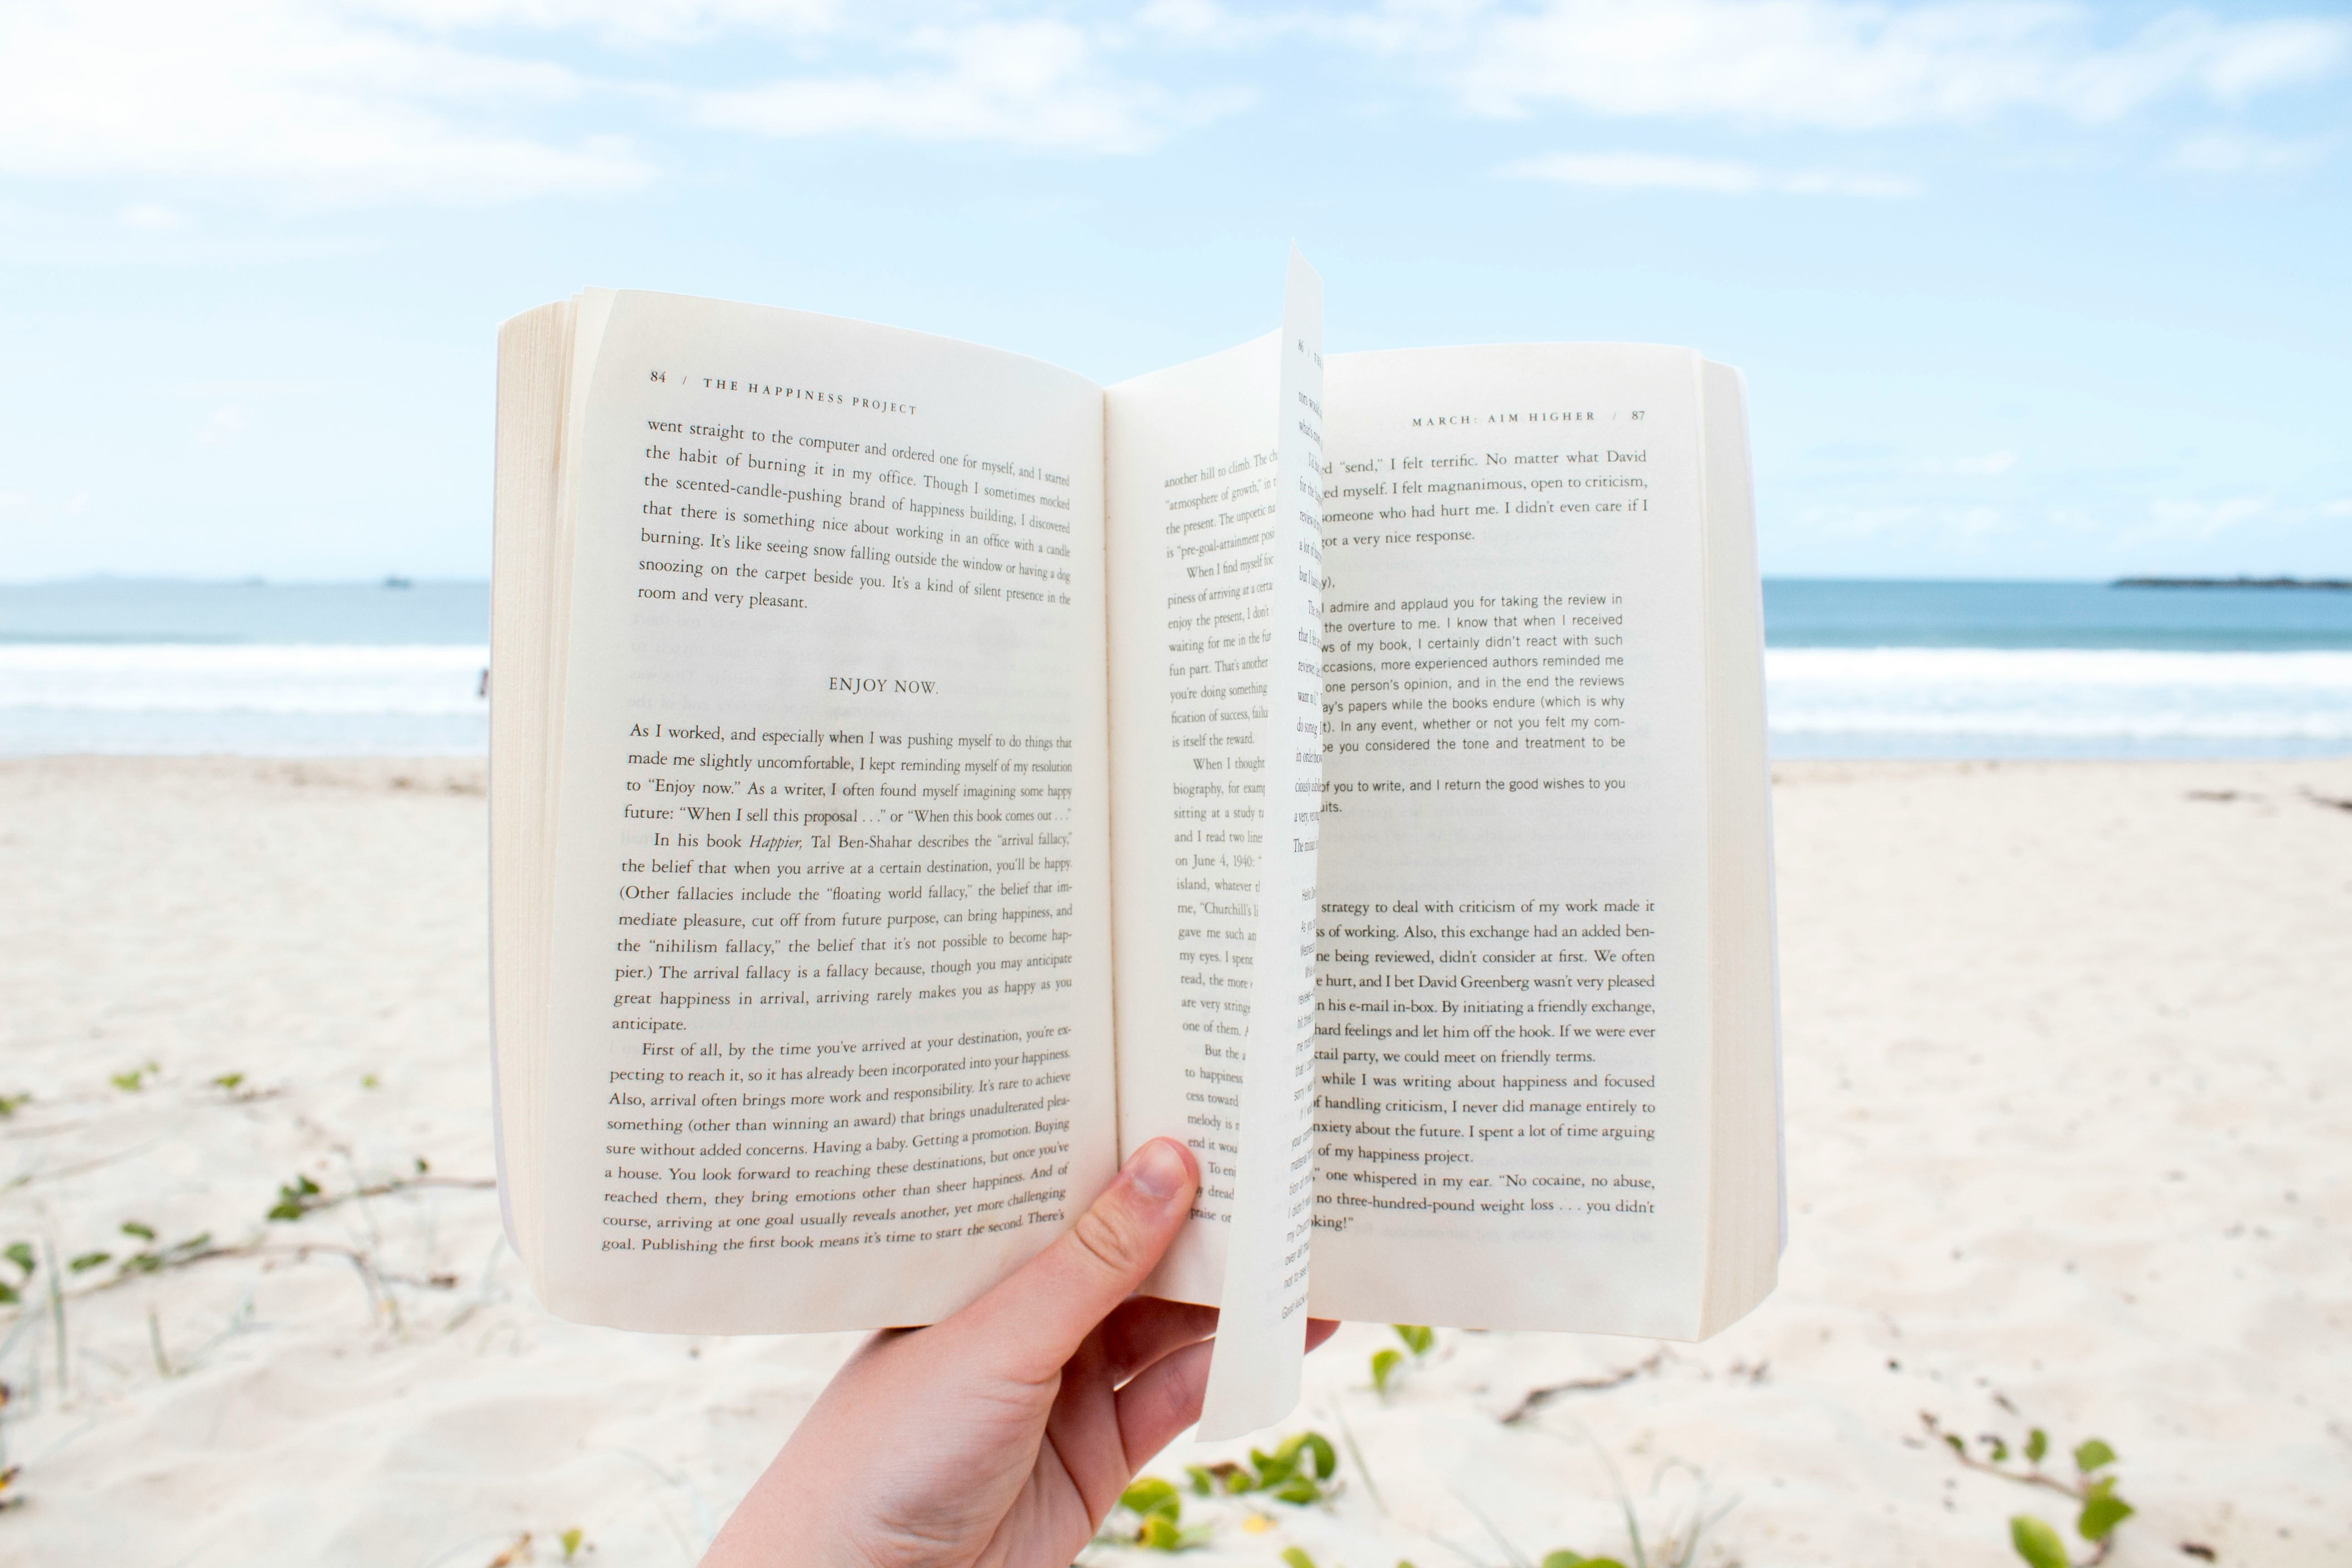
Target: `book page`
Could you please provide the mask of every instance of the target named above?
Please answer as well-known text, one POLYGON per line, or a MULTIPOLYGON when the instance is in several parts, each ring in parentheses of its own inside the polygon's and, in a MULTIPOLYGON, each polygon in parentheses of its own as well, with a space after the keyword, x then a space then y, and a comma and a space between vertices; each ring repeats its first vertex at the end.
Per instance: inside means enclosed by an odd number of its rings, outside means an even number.
POLYGON ((1318 931, 1315 1311, 1375 1321, 1694 1337, 1706 1279, 1710 1108, 1707 738, 1700 360, 1685 350, 1617 346, 1528 346, 1336 355, 1329 363, 1323 701, 1326 782, 1318 931))
POLYGON ((563 679, 539 1282, 554 1311, 614 1326, 671 1331, 799 1331, 926 1322, 954 1310, 1045 1245, 1111 1175, 1117 1160, 1109 1028, 1099 391, 1070 374, 979 347, 797 312, 624 292, 578 360, 572 603, 563 679))
POLYGON ((1222 1307, 1202 1433, 1232 1436, 1281 1418, 1296 1403, 1305 1330, 1312 1170, 1312 916, 1317 856, 1321 376, 1319 280, 1294 252, 1282 331, 1233 351, 1113 387, 1106 395, 1111 545, 1111 658, 1120 1125, 1123 1149, 1162 1134, 1181 1138, 1199 1158, 1204 1181, 1191 1221, 1144 1290, 1222 1307))

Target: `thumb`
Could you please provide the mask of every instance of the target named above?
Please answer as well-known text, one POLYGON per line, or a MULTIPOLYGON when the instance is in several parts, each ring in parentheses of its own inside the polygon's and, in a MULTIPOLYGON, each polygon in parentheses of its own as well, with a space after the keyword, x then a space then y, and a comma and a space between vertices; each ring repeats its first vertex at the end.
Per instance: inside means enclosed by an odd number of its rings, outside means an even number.
POLYGON ((1198 1184, 1198 1170, 1188 1149, 1164 1136, 1140 1146, 1071 1230, 960 1314, 1007 1376, 1040 1382, 1055 1374, 1096 1326, 1144 1280, 1187 1218, 1198 1184))

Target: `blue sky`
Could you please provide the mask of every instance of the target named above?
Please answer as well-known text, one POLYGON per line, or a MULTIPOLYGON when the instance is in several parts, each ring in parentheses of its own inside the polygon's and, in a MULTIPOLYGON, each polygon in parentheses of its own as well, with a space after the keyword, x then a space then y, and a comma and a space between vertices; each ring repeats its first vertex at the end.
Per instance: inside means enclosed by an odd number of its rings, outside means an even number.
POLYGON ((1017 349, 1108 381, 1224 346, 1272 323, 1285 246, 1296 239, 1324 273, 1333 349, 1576 338, 1687 343, 1748 374, 1765 567, 1775 574, 2027 577, 2143 572, 2352 572, 2352 14, 2342 7, 1681 0, 1469 0, 1225 9, 1203 0, 1102 6, 762 0, 0 1, 0 578, 107 573, 290 579, 487 572, 493 330, 503 317, 591 283, 710 294, 862 317, 1017 349))

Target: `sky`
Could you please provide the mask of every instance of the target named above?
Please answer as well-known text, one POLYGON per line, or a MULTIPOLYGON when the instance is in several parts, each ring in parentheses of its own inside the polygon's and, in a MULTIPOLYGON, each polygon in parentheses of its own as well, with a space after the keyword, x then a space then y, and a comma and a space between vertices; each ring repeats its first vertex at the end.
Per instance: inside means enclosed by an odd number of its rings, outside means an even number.
POLYGON ((789 0, 0 0, 0 580, 112 574, 302 580, 487 575, 496 325, 586 285, 666 289, 853 316, 1024 352, 1107 383, 1225 347, 1272 326, 1291 242, 1322 271, 1331 350, 1524 341, 1649 341, 1693 346, 1748 375, 1764 569, 1783 575, 2044 578, 2142 574, 2352 574, 2352 8, 1955 1, 1911 5, 1844 0, 1414 0, 1234 8, 1202 0, 1097 5, 789 0))

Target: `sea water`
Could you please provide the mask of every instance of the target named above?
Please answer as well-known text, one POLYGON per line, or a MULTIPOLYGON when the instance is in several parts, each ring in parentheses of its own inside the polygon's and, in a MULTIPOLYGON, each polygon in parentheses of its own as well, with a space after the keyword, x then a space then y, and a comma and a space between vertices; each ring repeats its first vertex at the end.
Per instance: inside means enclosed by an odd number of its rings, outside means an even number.
POLYGON ((2352 753, 2352 592, 2306 588, 2118 587, 2095 584, 1782 580, 1765 583, 1768 698, 1773 752, 1779 756, 1979 758, 2323 756, 2352 753))
MULTIPOLYGON (((1768 689, 1773 752, 1779 756, 1981 758, 2311 756, 2352 754, 2352 593, 2305 589, 2119 588, 2090 584, 1782 580, 1765 583, 1768 689)), ((419 583, 410 585, 206 584, 98 579, 0 588, 0 754, 143 753, 479 755, 487 747, 488 589, 482 583, 419 583)))

